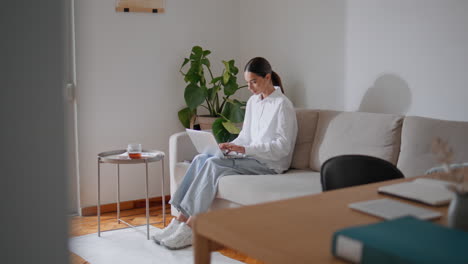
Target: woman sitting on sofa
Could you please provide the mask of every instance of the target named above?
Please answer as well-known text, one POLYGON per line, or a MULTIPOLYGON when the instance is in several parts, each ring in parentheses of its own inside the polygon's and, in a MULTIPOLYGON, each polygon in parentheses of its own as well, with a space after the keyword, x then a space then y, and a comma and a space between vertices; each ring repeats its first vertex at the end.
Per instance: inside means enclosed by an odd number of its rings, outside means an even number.
POLYGON ((208 211, 215 197, 219 178, 223 176, 234 175, 253 175, 282 173, 289 168, 292 158, 297 132, 297 123, 295 111, 293 105, 284 93, 280 77, 273 71, 269 62, 265 58, 257 57, 250 60, 246 65, 244 71, 244 77, 248 84, 248 88, 253 94, 247 102, 246 112, 242 130, 237 138, 231 142, 218 144, 221 149, 228 152, 232 151, 245 154, 247 158, 229 159, 224 159, 201 154, 196 156, 187 171, 179 187, 169 202, 180 211, 179 217, 173 219, 165 229, 153 236, 153 241, 170 249, 180 249, 192 245, 192 235, 191 224, 195 215, 208 211))

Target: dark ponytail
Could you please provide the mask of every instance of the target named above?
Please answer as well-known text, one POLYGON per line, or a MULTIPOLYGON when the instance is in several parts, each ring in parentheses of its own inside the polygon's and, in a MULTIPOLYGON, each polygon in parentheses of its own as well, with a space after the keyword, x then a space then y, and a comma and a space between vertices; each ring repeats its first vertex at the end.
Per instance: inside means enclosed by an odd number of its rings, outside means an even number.
POLYGON ((281 79, 280 76, 275 72, 273 70, 271 74, 272 78, 272 82, 274 86, 278 86, 280 87, 283 94, 284 94, 284 91, 281 79))
POLYGON ((244 72, 250 72, 262 77, 263 79, 267 74, 271 74, 272 84, 275 86, 279 86, 283 94, 284 94, 284 90, 281 79, 277 73, 273 71, 271 66, 269 62, 264 58, 260 57, 256 57, 252 59, 245 65, 244 72))

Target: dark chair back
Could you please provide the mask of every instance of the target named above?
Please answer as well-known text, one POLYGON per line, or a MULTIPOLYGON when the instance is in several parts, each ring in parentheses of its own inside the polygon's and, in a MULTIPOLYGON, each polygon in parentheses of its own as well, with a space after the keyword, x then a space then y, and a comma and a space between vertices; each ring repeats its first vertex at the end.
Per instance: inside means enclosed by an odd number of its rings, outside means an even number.
POLYGON ((403 173, 391 163, 385 160, 376 157, 361 155, 342 155, 328 159, 321 167, 321 178, 322 190, 325 191, 347 187, 371 183, 388 180, 396 179, 404 177, 403 173))

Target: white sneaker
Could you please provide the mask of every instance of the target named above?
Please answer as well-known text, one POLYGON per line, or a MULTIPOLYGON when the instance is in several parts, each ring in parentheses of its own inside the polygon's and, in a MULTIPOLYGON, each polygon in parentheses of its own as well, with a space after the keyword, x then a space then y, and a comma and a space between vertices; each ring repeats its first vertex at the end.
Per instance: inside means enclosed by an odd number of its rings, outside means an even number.
POLYGON ((173 234, 177 230, 181 223, 180 221, 179 221, 175 218, 173 218, 170 223, 167 227, 161 230, 157 230, 157 233, 154 235, 152 237, 156 244, 160 244, 161 240, 173 234))
POLYGON ((185 248, 192 245, 192 230, 187 224, 183 223, 181 223, 175 233, 174 233, 168 237, 165 238, 159 243, 169 249, 174 250, 185 248))

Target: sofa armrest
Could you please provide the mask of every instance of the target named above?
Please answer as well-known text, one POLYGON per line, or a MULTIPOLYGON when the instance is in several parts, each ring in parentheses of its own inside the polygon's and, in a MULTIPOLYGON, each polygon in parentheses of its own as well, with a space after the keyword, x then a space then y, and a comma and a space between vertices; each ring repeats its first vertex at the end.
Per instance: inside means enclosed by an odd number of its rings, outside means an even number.
MULTIPOLYGON (((170 181, 170 186, 171 196, 177 190, 178 186, 188 167, 189 163, 183 161, 191 161, 198 153, 195 148, 191 140, 186 132, 179 132, 171 136, 169 140, 169 159, 170 181)), ((174 208, 172 208, 172 215, 177 216, 177 210, 174 208)))
POLYGON ((175 177, 174 172, 175 174, 175 168, 176 164, 182 162, 187 161, 191 161, 198 153, 195 148, 191 140, 186 132, 181 132, 174 134, 170 137, 169 144, 169 162, 171 183, 172 185, 172 181, 175 177))
POLYGON ((176 162, 191 161, 198 153, 190 138, 186 132, 178 132, 180 133, 173 134, 170 138, 169 144, 169 148, 170 162, 176 162))

